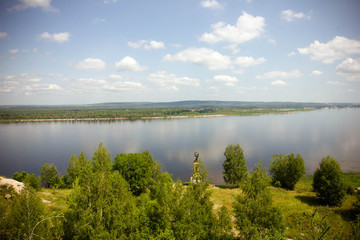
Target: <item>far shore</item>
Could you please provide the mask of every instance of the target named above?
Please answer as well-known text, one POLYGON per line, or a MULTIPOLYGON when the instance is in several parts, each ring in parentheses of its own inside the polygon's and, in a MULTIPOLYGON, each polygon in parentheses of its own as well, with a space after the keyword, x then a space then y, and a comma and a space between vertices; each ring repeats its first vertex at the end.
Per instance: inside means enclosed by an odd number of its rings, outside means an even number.
POLYGON ((193 118, 206 118, 215 117, 238 116, 251 116, 258 115, 281 114, 287 114, 308 111, 310 110, 294 110, 290 111, 284 111, 262 112, 258 112, 242 114, 216 114, 196 115, 192 115, 172 116, 168 116, 146 117, 142 117, 132 118, 126 117, 104 118, 70 118, 48 119, 18 119, 8 120, 4 121, 0 120, 0 123, 12 123, 35 122, 55 122, 78 121, 106 121, 129 120, 141 120, 170 119, 193 118))

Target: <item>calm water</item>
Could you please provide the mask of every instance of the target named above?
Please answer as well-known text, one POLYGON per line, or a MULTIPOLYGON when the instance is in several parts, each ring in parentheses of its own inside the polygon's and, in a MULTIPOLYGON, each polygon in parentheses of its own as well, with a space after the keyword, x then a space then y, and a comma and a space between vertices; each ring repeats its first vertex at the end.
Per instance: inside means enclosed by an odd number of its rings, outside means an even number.
POLYGON ((168 119, 123 121, 73 122, 50 122, 34 123, 0 124, 0 175, 11 177, 15 171, 25 171, 38 174, 41 166, 45 163, 54 163, 61 173, 65 173, 68 160, 73 153, 78 154, 83 150, 90 159, 94 150, 102 141, 114 157, 119 153, 139 152, 145 150, 150 150, 155 159, 159 160, 164 170, 172 174, 174 179, 188 180, 192 173, 193 152, 198 151, 208 170, 209 175, 214 183, 223 183, 222 176, 222 164, 224 160, 223 152, 228 144, 240 144, 244 150, 248 168, 252 169, 257 161, 261 161, 266 168, 273 154, 300 153, 304 159, 307 173, 313 173, 322 157, 330 155, 340 162, 343 171, 360 171, 360 109, 322 110, 292 114, 253 116, 217 117, 207 118, 168 119))

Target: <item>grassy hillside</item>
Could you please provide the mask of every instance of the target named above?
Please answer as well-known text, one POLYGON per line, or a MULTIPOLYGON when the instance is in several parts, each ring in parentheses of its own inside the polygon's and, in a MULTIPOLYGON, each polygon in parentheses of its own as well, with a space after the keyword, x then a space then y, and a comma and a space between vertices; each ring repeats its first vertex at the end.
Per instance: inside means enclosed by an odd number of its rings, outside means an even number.
MULTIPOLYGON (((274 205, 282 210, 283 216, 286 222, 286 237, 293 239, 311 239, 315 236, 319 236, 322 232, 328 229, 323 239, 335 239, 336 235, 341 239, 348 238, 352 227, 356 220, 356 215, 360 213, 358 209, 354 207, 354 203, 357 201, 355 195, 347 195, 344 204, 340 207, 329 207, 320 205, 314 192, 312 192, 312 176, 306 176, 300 180, 293 191, 272 187, 271 190, 274 205)), ((214 205, 214 210, 224 206, 232 212, 232 206, 235 196, 242 193, 240 188, 227 188, 223 186, 212 186, 207 189, 211 194, 211 200, 214 205)), ((67 207, 66 198, 72 190, 59 190, 43 189, 39 193, 44 200, 49 210, 55 214, 61 214, 67 207)), ((355 189, 360 186, 360 173, 346 173, 344 176, 346 184, 355 189)))

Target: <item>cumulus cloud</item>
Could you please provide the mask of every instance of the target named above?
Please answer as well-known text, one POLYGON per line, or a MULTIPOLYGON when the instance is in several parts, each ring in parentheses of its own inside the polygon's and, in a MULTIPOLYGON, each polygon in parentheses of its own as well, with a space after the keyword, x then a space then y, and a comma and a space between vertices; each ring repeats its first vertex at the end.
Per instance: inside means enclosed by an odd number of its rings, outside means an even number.
POLYGON ((0 32, 0 39, 8 37, 7 36, 7 32, 0 32))
POLYGON ((211 49, 205 48, 189 48, 174 55, 167 54, 163 59, 163 60, 171 62, 188 62, 201 65, 207 66, 209 70, 224 70, 229 69, 232 63, 230 57, 221 54, 211 49))
POLYGON ((55 42, 62 43, 69 41, 70 33, 66 32, 57 33, 51 34, 47 32, 44 32, 38 37, 42 40, 46 40, 55 42))
POLYGON ((120 71, 127 71, 140 72, 146 70, 147 68, 146 66, 142 66, 134 59, 131 57, 127 56, 125 57, 115 64, 116 68, 120 71))
POLYGON ((216 77, 215 75, 211 81, 214 82, 218 82, 223 83, 227 86, 235 86, 235 83, 239 82, 237 81, 239 80, 235 77, 234 77, 227 75, 216 75, 216 77))
POLYGON ((346 85, 342 82, 338 81, 327 81, 327 84, 337 86, 341 86, 346 85))
POLYGON ((285 86, 288 84, 284 81, 280 80, 274 80, 276 81, 272 81, 271 84, 271 85, 276 86, 285 86))
POLYGON ((30 8, 40 8, 44 11, 48 11, 46 12, 53 11, 59 11, 51 5, 51 0, 19 0, 20 3, 14 6, 13 8, 9 9, 10 11, 13 10, 19 10, 17 11, 24 10, 30 8))
POLYGON ((15 54, 19 52, 19 49, 10 49, 7 51, 11 54, 15 54))
POLYGON ((204 33, 198 40, 212 44, 220 42, 228 42, 238 44, 260 37, 264 31, 265 23, 265 19, 260 16, 255 17, 243 11, 242 14, 238 19, 235 25, 227 24, 223 22, 219 22, 212 25, 213 32, 209 33, 204 33))
POLYGON ((106 68, 106 63, 99 59, 93 58, 87 58, 77 63, 76 66, 77 69, 86 70, 91 70, 100 71, 106 68))
POLYGON ((311 74, 311 76, 317 77, 318 76, 322 75, 323 72, 318 70, 313 70, 311 74))
POLYGON ((267 79, 284 78, 286 79, 291 78, 298 78, 302 76, 302 74, 299 70, 295 70, 290 72, 277 71, 273 71, 265 73, 266 74, 256 76, 256 79, 267 79))
POLYGON ((267 60, 263 57, 255 59, 253 57, 245 56, 240 56, 235 59, 234 63, 242 67, 246 67, 253 66, 263 63, 267 60))
POLYGON ((178 77, 174 74, 170 74, 165 71, 159 71, 154 73, 153 73, 148 76, 148 81, 155 83, 163 87, 172 87, 170 88, 174 90, 174 86, 178 89, 176 85, 191 86, 196 86, 194 87, 200 86, 199 79, 186 77, 178 77))
POLYGON ((201 2, 201 6, 205 8, 216 9, 221 9, 224 7, 216 0, 205 0, 201 2))
MULTIPOLYGON (((45 83, 43 77, 38 75, 34 75, 26 73, 23 73, 19 75, 9 75, 4 78, 0 82, 0 92, 5 93, 22 94, 31 95, 32 93, 39 92, 43 93, 44 92, 50 92, 64 89, 57 84, 52 82, 45 83)), ((52 77, 49 74, 45 76, 48 79, 52 77)))
POLYGON ((299 19, 305 18, 310 19, 310 16, 308 16, 302 12, 294 12, 293 10, 287 9, 289 10, 285 10, 281 12, 281 18, 289 22, 299 19))
POLYGON ((345 37, 340 36, 336 36, 335 38, 326 43, 321 43, 317 40, 305 48, 297 48, 298 52, 303 55, 310 55, 311 60, 317 60, 321 61, 326 64, 330 64, 338 60, 344 59, 349 57, 354 54, 360 54, 360 41, 348 39, 345 37))
POLYGON ((92 20, 92 23, 97 24, 105 23, 107 20, 103 18, 96 18, 92 20))
POLYGON ((108 83, 103 86, 104 91, 105 90, 114 91, 127 91, 144 90, 145 88, 146 87, 142 84, 137 82, 127 81, 121 81, 113 83, 108 83))
POLYGON ((140 40, 136 42, 132 42, 130 41, 128 42, 128 46, 129 46, 136 49, 139 48, 143 48, 148 50, 155 49, 161 49, 165 48, 165 44, 163 42, 151 40, 140 40))
POLYGON ((344 77, 349 81, 357 82, 360 81, 360 58, 355 59, 349 58, 346 59, 336 67, 336 73, 339 75, 344 77))

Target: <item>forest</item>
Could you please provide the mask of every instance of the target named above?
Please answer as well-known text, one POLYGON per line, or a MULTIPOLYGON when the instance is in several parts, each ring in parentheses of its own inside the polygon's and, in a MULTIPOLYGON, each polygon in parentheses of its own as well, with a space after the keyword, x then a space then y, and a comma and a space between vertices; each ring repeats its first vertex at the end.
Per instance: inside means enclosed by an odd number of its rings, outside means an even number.
POLYGON ((160 118, 183 117, 218 115, 256 115, 263 114, 284 113, 302 111, 306 111, 323 108, 328 108, 359 107, 359 105, 348 103, 331 103, 327 104, 321 103, 307 103, 285 102, 250 102, 218 101, 180 101, 182 102, 144 103, 138 102, 120 103, 107 103, 80 105, 36 106, 0 106, 0 122, 18 122, 25 121, 56 120, 66 121, 67 120, 106 120, 129 119, 160 118))
POLYGON ((209 180, 205 164, 200 158, 198 172, 200 181, 192 182, 174 181, 169 173, 162 170, 159 162, 155 160, 149 151, 117 154, 113 159, 104 144, 100 143, 89 160, 82 151, 79 155, 73 154, 68 162, 68 167, 65 175, 60 176, 55 166, 51 162, 40 167, 40 176, 23 172, 14 173, 13 179, 24 183, 26 187, 17 193, 13 187, 6 185, 0 187, 1 196, 0 201, 0 239, 290 239, 360 239, 360 191, 360 173, 343 173, 337 161, 330 156, 324 157, 313 175, 305 175, 304 161, 300 154, 274 155, 269 169, 265 169, 259 161, 253 170, 248 171, 243 151, 239 144, 227 146, 224 152, 223 173, 225 185, 215 186, 209 180))

